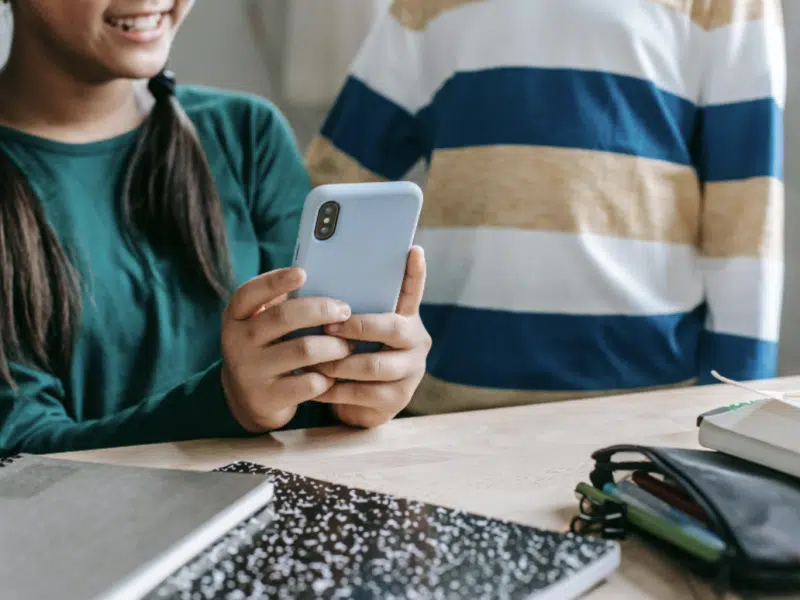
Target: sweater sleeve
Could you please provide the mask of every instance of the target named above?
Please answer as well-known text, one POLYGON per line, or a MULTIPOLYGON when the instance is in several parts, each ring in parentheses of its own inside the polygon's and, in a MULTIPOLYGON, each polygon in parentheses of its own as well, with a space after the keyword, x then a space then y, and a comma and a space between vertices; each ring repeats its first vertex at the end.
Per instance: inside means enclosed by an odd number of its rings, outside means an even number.
POLYGON ((712 368, 731 378, 746 380, 774 377, 776 373, 783 276, 784 191, 783 186, 783 113, 785 101, 786 61, 780 0, 725 0, 712 3, 703 35, 706 66, 703 78, 696 150, 696 167, 703 184, 700 255, 706 295, 707 320, 699 354, 699 382, 712 382, 709 372, 712 368))
POLYGON ((425 98, 421 83, 422 46, 425 5, 421 0, 395 0, 388 12, 379 18, 355 58, 342 88, 318 135, 308 149, 306 163, 314 186, 332 183, 354 183, 368 181, 395 180, 404 176, 426 153, 420 126, 420 111, 431 99, 425 98))
POLYGON ((244 436, 248 433, 236 422, 227 407, 221 385, 219 362, 203 372, 195 375, 166 393, 147 398, 137 405, 105 418, 79 421, 67 413, 64 386, 60 380, 49 374, 16 364, 10 366, 17 385, 14 389, 5 383, 0 384, 0 454, 21 452, 32 453, 48 453, 206 438, 244 436))
POLYGON ((251 187, 252 220, 260 248, 260 271, 265 272, 291 265, 301 215, 305 199, 310 189, 309 177, 292 131, 285 117, 274 107, 259 112, 258 122, 254 128, 257 138, 252 142, 255 148, 251 187))

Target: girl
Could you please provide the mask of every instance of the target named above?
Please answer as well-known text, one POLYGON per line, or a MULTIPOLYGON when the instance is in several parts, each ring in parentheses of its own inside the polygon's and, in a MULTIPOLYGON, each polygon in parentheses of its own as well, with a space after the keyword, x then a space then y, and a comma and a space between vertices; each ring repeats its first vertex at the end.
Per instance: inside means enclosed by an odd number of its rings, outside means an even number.
POLYGON ((304 284, 302 271, 283 268, 291 258, 301 206, 310 184, 287 124, 272 106, 256 98, 176 85, 170 74, 163 71, 174 36, 193 4, 192 0, 0 0, 10 4, 15 25, 10 54, 0 81, 0 452, 52 452, 207 437, 232 436, 323 424, 331 415, 352 426, 373 427, 388 421, 408 403, 423 374, 430 341, 418 315, 426 268, 419 248, 411 251, 397 315, 351 316, 348 306, 329 298, 287 300, 287 294, 304 284), (388 347, 378 355, 350 355, 349 339, 380 341, 388 347), (294 329, 325 325, 330 335, 280 342, 294 329), (305 375, 290 374, 303 367, 313 367, 305 375))

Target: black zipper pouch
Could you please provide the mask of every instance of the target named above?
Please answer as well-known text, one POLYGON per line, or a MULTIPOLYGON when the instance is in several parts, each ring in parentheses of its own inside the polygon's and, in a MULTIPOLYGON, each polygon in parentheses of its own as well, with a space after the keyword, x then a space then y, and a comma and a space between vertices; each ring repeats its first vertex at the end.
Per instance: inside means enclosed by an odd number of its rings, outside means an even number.
POLYGON ((658 527, 649 527, 646 517, 639 511, 633 519, 628 513, 634 510, 623 502, 615 501, 599 514, 604 524, 598 529, 607 537, 621 538, 627 530, 633 529, 669 549, 698 571, 716 577, 718 592, 732 587, 742 591, 777 592, 782 593, 800 591, 800 480, 764 467, 717 452, 631 445, 618 445, 594 452, 595 467, 590 476, 592 487, 601 491, 608 483, 616 483, 635 471, 659 475, 677 487, 705 513, 709 529, 724 542, 725 547, 714 560, 699 560, 685 552, 668 536, 660 535, 658 527))

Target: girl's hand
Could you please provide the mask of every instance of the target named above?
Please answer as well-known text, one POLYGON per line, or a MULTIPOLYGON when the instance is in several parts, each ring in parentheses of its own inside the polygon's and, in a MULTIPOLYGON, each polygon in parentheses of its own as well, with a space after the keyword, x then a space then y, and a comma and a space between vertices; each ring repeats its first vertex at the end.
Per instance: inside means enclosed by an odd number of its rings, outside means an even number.
POLYGON ((420 318, 419 309, 425 285, 426 265, 423 250, 415 246, 410 252, 403 285, 395 314, 355 316, 342 323, 326 326, 326 332, 343 340, 353 340, 383 343, 386 348, 380 352, 354 355, 331 363, 319 365, 315 370, 331 379, 348 380, 337 383, 314 400, 332 404, 334 412, 341 421, 352 426, 370 428, 379 426, 389 421, 408 405, 426 370, 426 359, 431 346, 431 339, 420 318))
POLYGON ((254 433, 279 429, 291 420, 299 404, 325 393, 333 386, 334 380, 320 372, 293 374, 296 370, 343 359, 351 354, 349 344, 344 340, 329 336, 308 336, 288 341, 281 341, 286 334, 305 328, 322 326, 346 321, 352 313, 347 305, 327 298, 308 298, 287 300, 287 295, 303 285, 306 276, 302 270, 293 268, 275 271, 261 275, 244 284, 234 294, 223 316, 222 335, 222 385, 229 408, 236 419, 247 430, 254 433))

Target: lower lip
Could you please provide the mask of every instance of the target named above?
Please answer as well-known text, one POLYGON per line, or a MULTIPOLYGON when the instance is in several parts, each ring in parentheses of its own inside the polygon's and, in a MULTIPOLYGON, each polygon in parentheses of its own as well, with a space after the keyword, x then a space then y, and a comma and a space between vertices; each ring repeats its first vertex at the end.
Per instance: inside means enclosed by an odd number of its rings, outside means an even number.
POLYGON ((171 17, 168 13, 162 16, 157 28, 145 31, 126 31, 113 25, 105 23, 119 35, 130 41, 141 44, 151 43, 157 41, 162 38, 171 25, 171 17))

